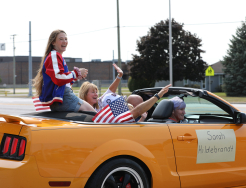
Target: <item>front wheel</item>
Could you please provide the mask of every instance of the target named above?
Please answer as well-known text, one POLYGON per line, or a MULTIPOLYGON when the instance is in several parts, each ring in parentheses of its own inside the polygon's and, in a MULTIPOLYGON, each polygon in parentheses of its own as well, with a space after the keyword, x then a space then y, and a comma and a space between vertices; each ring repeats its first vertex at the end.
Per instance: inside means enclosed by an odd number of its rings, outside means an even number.
POLYGON ((90 179, 86 186, 86 188, 149 188, 149 184, 148 179, 145 172, 139 164, 134 161, 129 159, 120 158, 118 159, 114 159, 110 161, 107 162, 100 167, 90 179))

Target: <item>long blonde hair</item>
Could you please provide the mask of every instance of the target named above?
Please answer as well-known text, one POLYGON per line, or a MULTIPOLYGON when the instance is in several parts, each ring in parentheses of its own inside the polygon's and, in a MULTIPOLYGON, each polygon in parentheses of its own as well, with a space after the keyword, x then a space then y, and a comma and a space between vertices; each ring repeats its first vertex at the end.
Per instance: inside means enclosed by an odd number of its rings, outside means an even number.
MULTIPOLYGON (((98 91, 98 89, 96 85, 87 81, 85 82, 81 85, 81 86, 79 90, 78 97, 82 99, 83 100, 87 101, 87 95, 89 91, 89 89, 93 89, 97 91, 98 91)), ((94 105, 93 103, 93 107, 97 109, 99 109, 98 100, 94 105)))
POLYGON ((36 76, 32 81, 34 88, 35 86, 36 92, 36 96, 40 97, 39 96, 41 95, 43 83, 43 73, 42 75, 43 64, 45 59, 48 55, 54 48, 52 44, 54 41, 55 43, 56 37, 57 39, 58 34, 63 33, 67 34, 62 30, 55 30, 50 34, 49 38, 46 48, 45 53, 41 60, 40 66, 36 76))

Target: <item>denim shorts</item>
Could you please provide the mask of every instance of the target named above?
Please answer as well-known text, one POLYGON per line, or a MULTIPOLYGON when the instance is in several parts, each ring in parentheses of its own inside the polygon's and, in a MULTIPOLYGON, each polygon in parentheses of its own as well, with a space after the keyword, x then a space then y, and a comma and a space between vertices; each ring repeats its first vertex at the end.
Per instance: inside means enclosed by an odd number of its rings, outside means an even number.
POLYGON ((78 112, 78 111, 80 107, 83 103, 83 100, 79 98, 74 94, 72 89, 69 87, 65 87, 65 89, 63 97, 63 103, 54 102, 50 107, 51 111, 67 111, 78 112))

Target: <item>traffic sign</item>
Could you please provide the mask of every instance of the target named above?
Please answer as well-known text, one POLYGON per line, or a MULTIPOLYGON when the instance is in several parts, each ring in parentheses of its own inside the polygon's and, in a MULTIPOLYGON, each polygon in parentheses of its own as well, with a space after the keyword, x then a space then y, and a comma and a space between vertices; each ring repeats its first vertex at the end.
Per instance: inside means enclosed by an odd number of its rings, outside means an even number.
POLYGON ((212 67, 210 66, 206 69, 205 74, 207 76, 214 76, 214 71, 212 67))

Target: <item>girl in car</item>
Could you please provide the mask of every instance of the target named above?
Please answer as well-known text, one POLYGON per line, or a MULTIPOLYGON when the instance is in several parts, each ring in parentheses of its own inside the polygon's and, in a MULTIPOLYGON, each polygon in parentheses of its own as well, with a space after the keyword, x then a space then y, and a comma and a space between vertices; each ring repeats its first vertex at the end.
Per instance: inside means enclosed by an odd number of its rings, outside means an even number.
POLYGON ((104 107, 102 101, 106 94, 107 94, 111 93, 116 95, 115 93, 122 77, 123 75, 123 71, 115 64, 113 64, 118 74, 116 78, 113 83, 109 86, 108 90, 100 97, 98 99, 98 89, 96 85, 87 81, 82 84, 79 90, 79 92, 78 97, 86 101, 98 112, 104 107))
POLYGON ((73 112, 82 111, 95 111, 90 104, 78 98, 72 91, 71 86, 76 79, 81 79, 86 77, 88 73, 88 69, 74 67, 74 71, 69 71, 66 63, 62 55, 66 50, 68 43, 67 37, 66 33, 62 30, 54 30, 50 35, 46 48, 45 53, 41 61, 40 67, 36 76, 33 80, 33 84, 36 90, 36 94, 39 98, 43 106, 50 106, 51 111, 75 111, 73 112))

